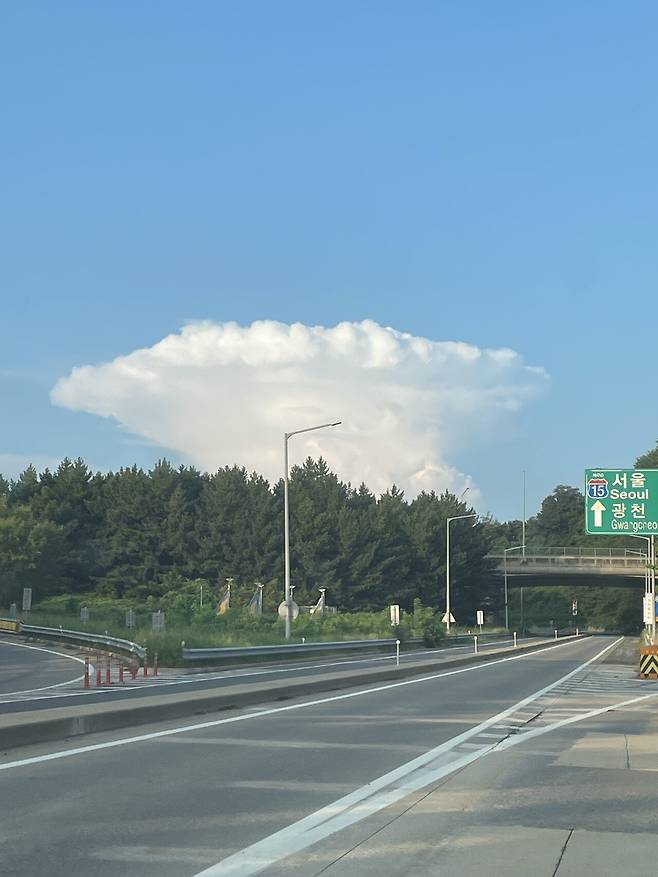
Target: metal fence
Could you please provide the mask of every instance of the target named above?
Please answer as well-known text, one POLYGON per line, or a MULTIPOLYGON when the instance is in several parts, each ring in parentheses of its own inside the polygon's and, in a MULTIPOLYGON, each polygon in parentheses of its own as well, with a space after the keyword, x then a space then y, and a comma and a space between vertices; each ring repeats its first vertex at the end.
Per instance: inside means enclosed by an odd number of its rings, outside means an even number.
MULTIPOLYGON (((288 644, 240 647, 182 648, 182 657, 186 660, 193 661, 295 655, 312 654, 320 652, 343 652, 395 648, 397 639, 374 639, 350 641, 292 643, 288 644)), ((463 641, 472 641, 474 633, 480 636, 475 629, 472 634, 460 634, 448 637, 443 641, 449 644, 457 645, 463 641)), ((499 632, 482 634, 481 639, 498 638, 512 635, 499 632)), ((405 645, 421 645, 423 641, 422 637, 413 637, 405 641, 405 645)))
POLYGON ((54 628, 25 624, 20 624, 20 630, 22 634, 74 642, 79 644, 104 648, 119 652, 125 652, 138 655, 141 659, 147 653, 145 648, 131 641, 106 635, 96 634, 59 628, 54 628))

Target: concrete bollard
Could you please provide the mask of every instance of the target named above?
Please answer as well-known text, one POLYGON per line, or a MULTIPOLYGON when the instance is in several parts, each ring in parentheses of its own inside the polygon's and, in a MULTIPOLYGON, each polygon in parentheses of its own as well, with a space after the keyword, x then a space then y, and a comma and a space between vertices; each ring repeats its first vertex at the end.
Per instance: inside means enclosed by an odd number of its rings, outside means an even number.
POLYGON ((513 647, 516 648, 517 646, 517 634, 516 630, 513 634, 513 647))

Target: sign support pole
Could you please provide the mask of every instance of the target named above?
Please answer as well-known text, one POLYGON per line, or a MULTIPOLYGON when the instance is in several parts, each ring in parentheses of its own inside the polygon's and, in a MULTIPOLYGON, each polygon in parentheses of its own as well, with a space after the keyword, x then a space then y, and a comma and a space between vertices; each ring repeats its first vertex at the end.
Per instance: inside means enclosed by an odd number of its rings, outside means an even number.
POLYGON ((651 540, 651 645, 655 647, 656 641, 656 537, 652 535, 651 540))

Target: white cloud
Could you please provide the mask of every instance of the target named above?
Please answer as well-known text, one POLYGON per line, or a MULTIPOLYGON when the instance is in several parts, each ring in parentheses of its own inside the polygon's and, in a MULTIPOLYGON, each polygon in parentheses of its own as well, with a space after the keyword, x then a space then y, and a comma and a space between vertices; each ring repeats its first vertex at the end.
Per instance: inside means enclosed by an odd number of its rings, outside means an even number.
MULTIPOLYGON (((486 350, 465 343, 418 338, 367 320, 359 323, 343 322, 332 328, 258 320, 246 328, 233 323, 194 322, 149 348, 140 349, 102 365, 78 367, 54 386, 51 399, 58 405, 117 419, 124 427, 139 436, 175 450, 195 465, 208 470, 236 462, 276 480, 282 472, 282 432, 334 420, 344 421, 337 429, 297 436, 291 440, 291 461, 323 455, 338 474, 358 485, 362 480, 379 493, 395 482, 411 496, 424 489, 460 491, 471 484, 471 478, 448 463, 453 450, 485 431, 492 440, 494 427, 542 392, 548 379, 542 369, 526 366, 518 354, 508 349, 486 350)), ((478 499, 477 488, 472 485, 471 502, 478 499)))

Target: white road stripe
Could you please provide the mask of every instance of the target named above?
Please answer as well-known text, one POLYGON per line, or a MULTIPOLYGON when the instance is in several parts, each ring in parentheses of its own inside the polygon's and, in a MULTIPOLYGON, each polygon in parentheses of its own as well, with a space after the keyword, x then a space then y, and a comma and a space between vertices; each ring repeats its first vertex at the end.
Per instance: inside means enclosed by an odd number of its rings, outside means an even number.
MULTIPOLYGON (((554 687, 592 663, 617 644, 617 640, 578 668, 556 682, 525 698, 515 705, 482 723, 352 792, 342 798, 262 840, 257 842, 198 873, 195 877, 251 877, 279 861, 312 845, 337 832, 382 810, 414 791, 432 784, 500 747, 500 742, 479 748, 475 752, 458 755, 453 750, 526 705, 536 700, 554 687)), ((516 743, 531 733, 512 738, 516 743)))
MULTIPOLYGON (((22 643, 12 642, 0 638, 0 645, 6 645, 12 647, 24 648, 35 651, 43 652, 54 655, 74 661, 78 663, 84 664, 84 659, 43 647, 38 647, 22 643)), ((18 691, 2 693, 1 698, 9 697, 21 694, 29 694, 66 686, 83 680, 83 676, 79 676, 67 681, 42 687, 18 691)))
MULTIPOLYGON (((586 640, 577 640, 550 645, 532 652, 504 657, 485 663, 391 683, 369 688, 279 707, 274 707, 253 713, 244 713, 234 716, 119 739, 21 759, 0 764, 0 771, 57 760, 180 734, 297 710, 313 706, 342 701, 366 695, 419 684, 465 673, 485 670, 503 663, 531 658, 543 653, 574 645, 578 645, 586 640)), ((528 697, 467 733, 465 739, 476 735, 479 731, 490 727, 546 693, 559 684, 592 663, 620 642, 621 637, 598 653, 591 659, 561 679, 528 697)))

